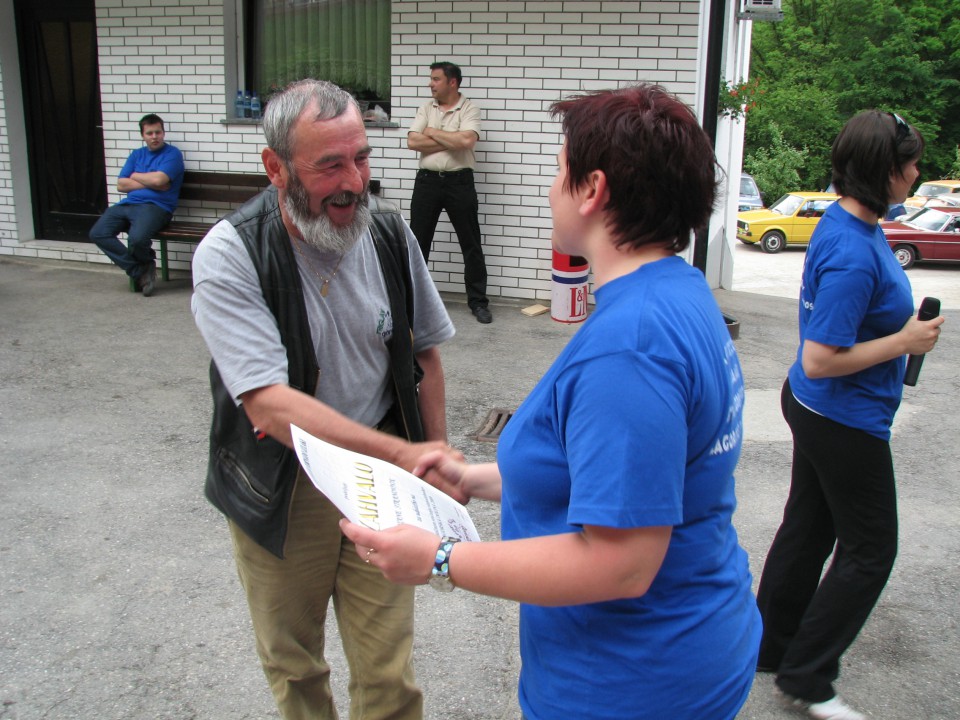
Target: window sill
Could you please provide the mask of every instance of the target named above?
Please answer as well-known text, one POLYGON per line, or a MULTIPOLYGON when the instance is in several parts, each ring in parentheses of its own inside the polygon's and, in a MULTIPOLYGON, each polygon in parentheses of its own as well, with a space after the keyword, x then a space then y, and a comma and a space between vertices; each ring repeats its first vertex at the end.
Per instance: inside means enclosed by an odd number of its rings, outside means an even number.
MULTIPOLYGON (((257 126, 262 124, 262 119, 238 118, 225 118, 218 121, 223 125, 257 126)), ((364 124, 367 127, 382 128, 398 128, 401 126, 397 123, 392 121, 365 121, 364 124)))

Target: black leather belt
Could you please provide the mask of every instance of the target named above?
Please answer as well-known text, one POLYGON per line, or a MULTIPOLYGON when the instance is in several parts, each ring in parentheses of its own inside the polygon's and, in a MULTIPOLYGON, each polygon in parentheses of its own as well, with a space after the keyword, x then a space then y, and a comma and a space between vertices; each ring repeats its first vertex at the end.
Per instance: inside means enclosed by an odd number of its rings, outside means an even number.
POLYGON ((423 169, 418 170, 418 175, 438 177, 454 176, 473 172, 472 168, 466 168, 450 171, 435 171, 423 169))

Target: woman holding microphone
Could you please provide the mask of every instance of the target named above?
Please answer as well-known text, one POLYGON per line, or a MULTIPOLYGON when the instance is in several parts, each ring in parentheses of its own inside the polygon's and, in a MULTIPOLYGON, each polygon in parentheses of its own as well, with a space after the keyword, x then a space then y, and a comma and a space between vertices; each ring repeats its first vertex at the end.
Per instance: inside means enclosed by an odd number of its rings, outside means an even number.
POLYGON ((832 146, 833 183, 840 196, 819 221, 806 254, 800 295, 798 352, 782 391, 782 410, 794 437, 791 487, 780 526, 767 557, 758 591, 758 605, 765 624, 757 669, 776 673, 775 682, 785 701, 819 720, 862 720, 865 716, 848 706, 834 691, 841 658, 867 620, 889 577, 897 550, 897 513, 894 471, 889 442, 891 426, 902 396, 906 355, 930 352, 938 338, 943 317, 923 322, 915 317, 910 282, 892 253, 878 224, 889 205, 903 202, 918 176, 916 165, 925 145, 921 136, 896 114, 870 110, 849 119, 832 146), (825 575, 822 567, 832 552, 833 559, 825 575))

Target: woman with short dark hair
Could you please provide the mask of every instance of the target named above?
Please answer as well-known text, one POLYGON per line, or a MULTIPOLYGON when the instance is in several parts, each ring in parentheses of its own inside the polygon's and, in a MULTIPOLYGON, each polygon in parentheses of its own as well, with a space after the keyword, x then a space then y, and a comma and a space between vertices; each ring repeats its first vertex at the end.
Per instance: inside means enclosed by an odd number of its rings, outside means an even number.
POLYGON ((597 308, 507 424, 499 440, 496 463, 469 466, 434 454, 421 460, 419 472, 432 466, 469 496, 502 501, 502 542, 457 543, 405 525, 378 533, 344 521, 341 527, 360 553, 393 581, 412 584, 447 582, 470 591, 520 601, 520 706, 527 720, 586 718, 593 720, 722 720, 735 718, 753 683, 760 625, 746 556, 731 522, 736 501, 733 474, 741 448, 744 388, 738 360, 727 326, 701 273, 675 255, 710 218, 719 175, 710 142, 689 108, 660 87, 644 85, 584 95, 557 103, 565 140, 549 197, 554 222, 553 247, 560 252, 587 258, 593 268, 597 308))
POLYGON ((898 115, 871 110, 851 117, 834 142, 832 150, 833 183, 841 198, 826 211, 812 236, 804 263, 799 312, 800 345, 782 392, 782 409, 794 437, 792 480, 782 522, 768 554, 758 591, 758 604, 765 624, 758 669, 777 673, 775 682, 786 701, 820 720, 862 720, 865 716, 849 707, 834 691, 841 657, 865 623, 888 579, 898 547, 895 481, 889 442, 891 425, 902 396, 906 354, 930 352, 938 338, 943 317, 923 323, 915 318, 910 282, 890 251, 878 222, 890 204, 903 203, 918 175, 916 164, 924 148, 923 138, 898 115), (821 580, 824 564, 832 552, 833 561, 821 580))

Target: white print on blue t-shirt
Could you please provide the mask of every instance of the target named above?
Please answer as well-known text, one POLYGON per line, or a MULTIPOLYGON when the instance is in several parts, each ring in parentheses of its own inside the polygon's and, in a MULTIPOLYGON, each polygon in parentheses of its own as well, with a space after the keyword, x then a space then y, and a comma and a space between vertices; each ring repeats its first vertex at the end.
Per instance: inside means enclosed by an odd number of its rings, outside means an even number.
POLYGON ((727 425, 736 422, 734 427, 721 435, 716 441, 710 452, 711 457, 738 449, 741 443, 743 431, 742 424, 742 411, 745 395, 742 374, 732 338, 724 348, 724 364, 727 366, 731 389, 731 400, 726 419, 727 425))

